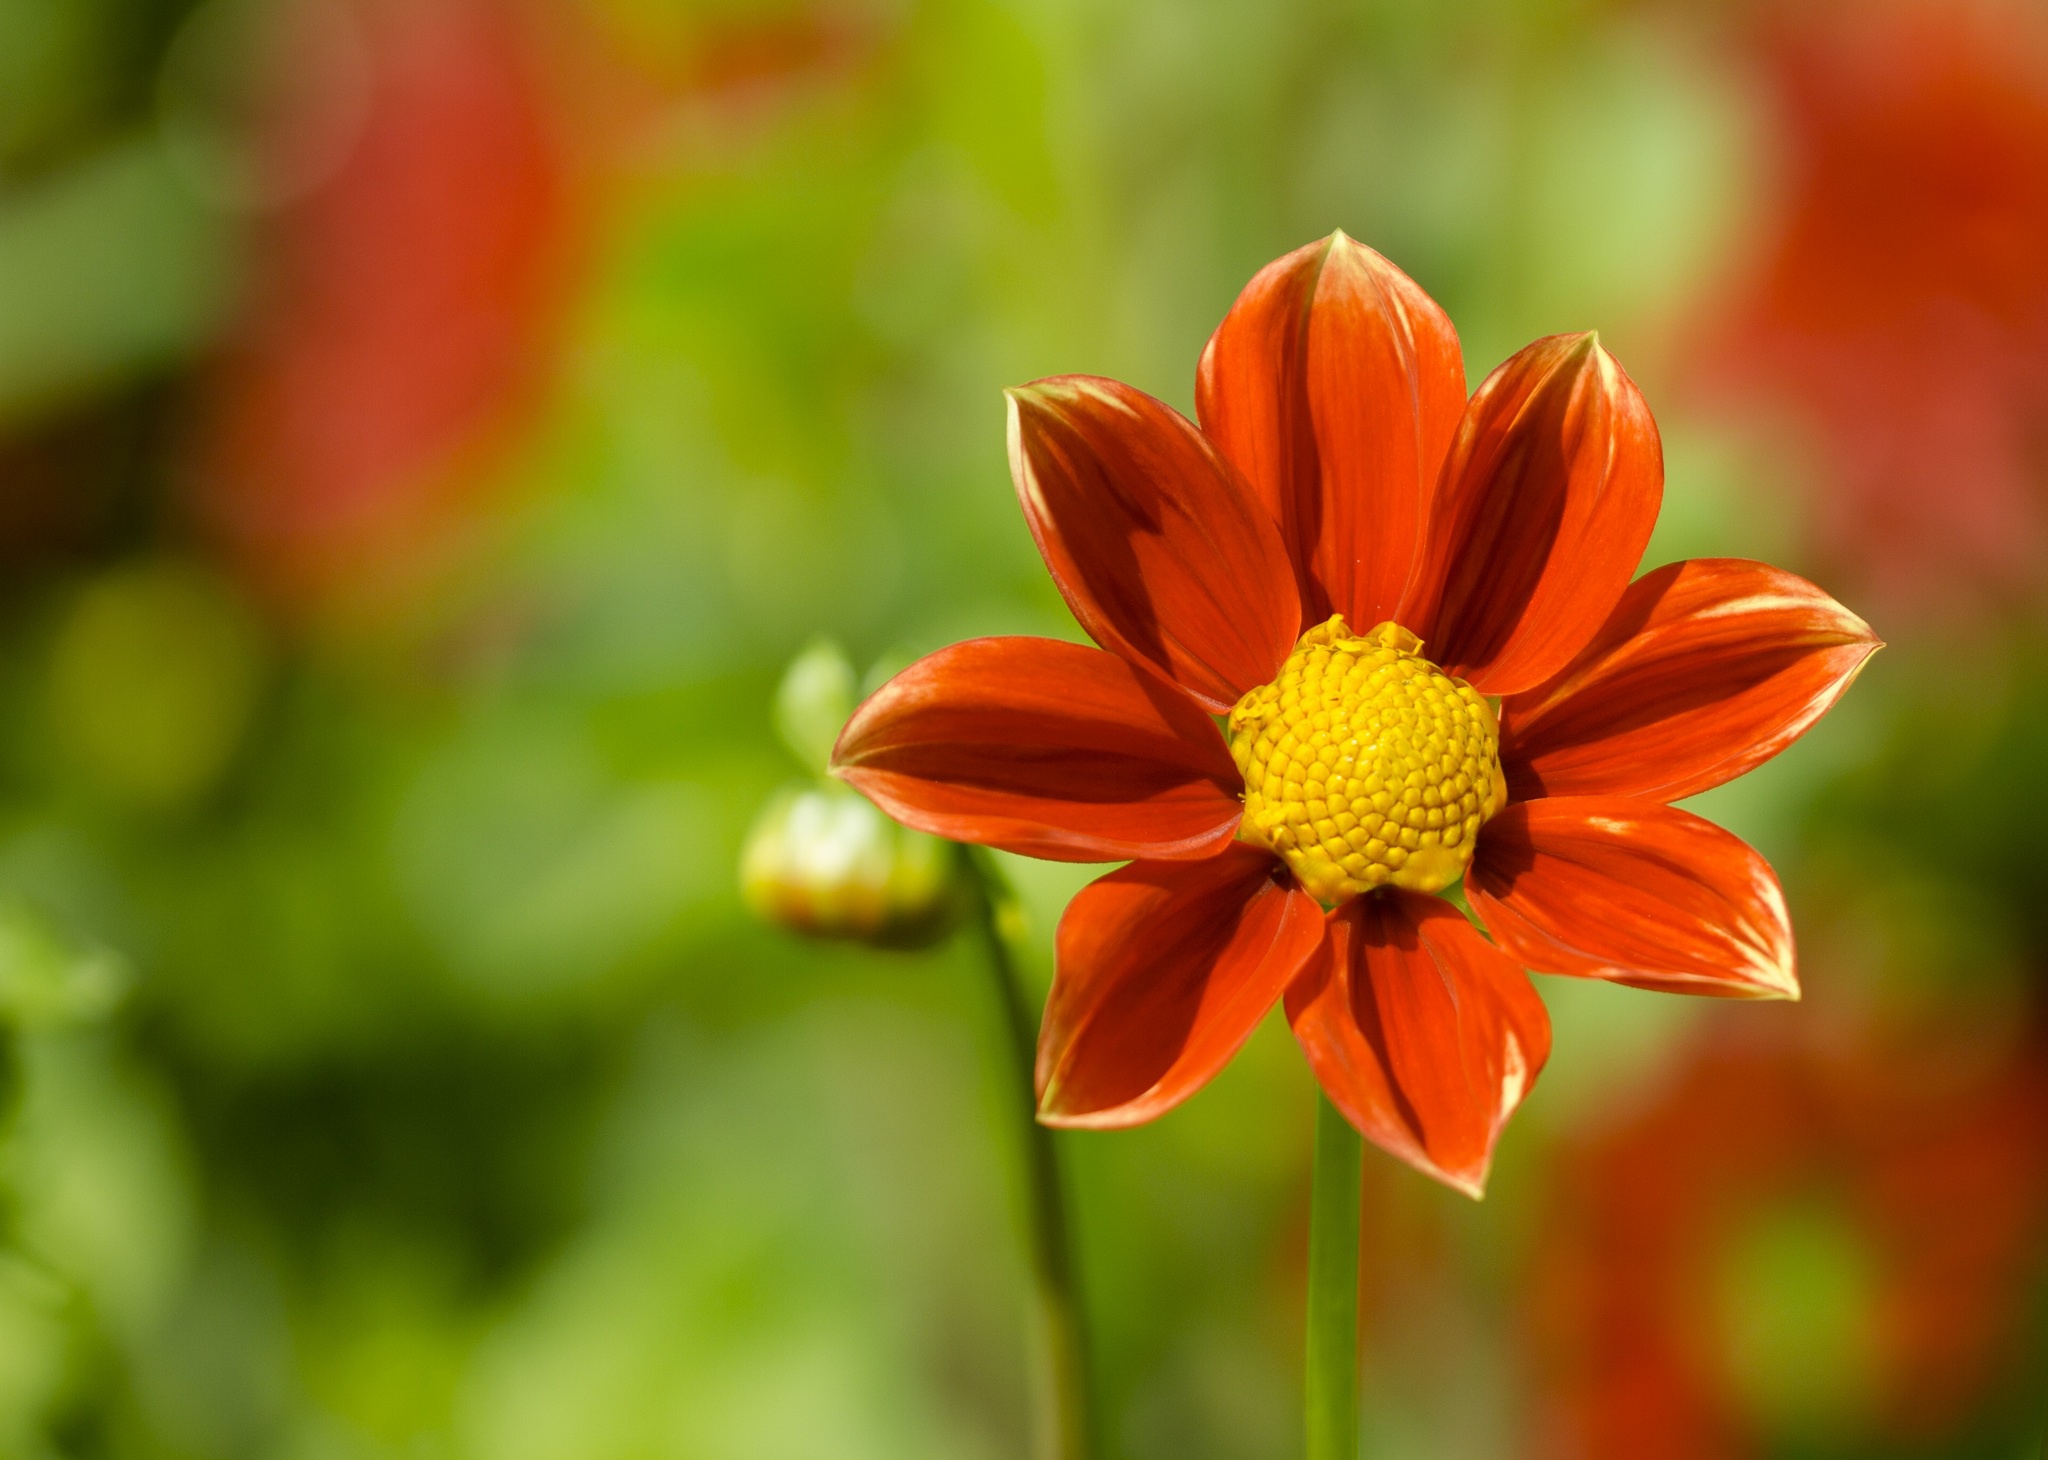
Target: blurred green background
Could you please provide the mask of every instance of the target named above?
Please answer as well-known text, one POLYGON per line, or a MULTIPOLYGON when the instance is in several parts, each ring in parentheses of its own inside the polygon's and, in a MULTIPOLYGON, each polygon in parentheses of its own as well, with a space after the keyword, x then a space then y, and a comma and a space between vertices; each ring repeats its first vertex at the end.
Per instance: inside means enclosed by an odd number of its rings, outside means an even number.
MULTIPOLYGON (((2048 637, 2041 634, 2048 438, 2048 76, 2037 14, 2020 4, 1305 0, 0 0, 0 989, 6 1112, 0 1155, 0 1455, 277 1460, 1022 1460, 1034 1362, 994 1004, 968 950, 882 954, 798 941, 746 917, 735 866, 755 810, 799 772, 770 725, 782 666, 820 632, 868 664, 986 632, 1077 633, 1034 554, 1006 479, 1000 387, 1057 371, 1117 375, 1187 410, 1200 345, 1256 267, 1338 226, 1389 255, 1449 308, 1476 378, 1536 334, 1597 326, 1660 416, 1670 483, 1651 557, 1761 556, 1815 576, 1892 643, 1808 740, 1699 808, 1757 843, 1785 876, 1802 939, 1805 1003, 1734 1008, 1548 978, 1557 1049, 1478 1206, 1368 1155, 1366 1453, 1376 1457, 2030 1456, 2048 1397, 2048 851, 2048 637)), ((1276 1023, 1207 1092, 1145 1130, 1068 1136, 1111 1453, 1139 1460, 1296 1454, 1311 1082, 1276 1023)), ((1090 871, 1016 861, 1043 983, 1059 909, 1090 871)))

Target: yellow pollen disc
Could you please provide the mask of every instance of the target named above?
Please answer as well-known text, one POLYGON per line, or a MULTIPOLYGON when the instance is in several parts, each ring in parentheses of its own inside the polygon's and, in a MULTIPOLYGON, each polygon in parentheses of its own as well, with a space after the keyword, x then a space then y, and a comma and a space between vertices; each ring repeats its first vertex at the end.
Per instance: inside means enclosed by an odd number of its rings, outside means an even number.
POLYGON ((1286 862, 1305 889, 1328 907, 1384 885, 1434 894, 1458 880, 1469 864, 1479 827, 1506 803, 1495 713, 1485 698, 1420 655, 1421 640, 1391 620, 1354 637, 1339 614, 1303 635, 1274 682, 1245 694, 1228 720, 1230 745, 1246 785, 1240 840, 1270 848, 1286 862))

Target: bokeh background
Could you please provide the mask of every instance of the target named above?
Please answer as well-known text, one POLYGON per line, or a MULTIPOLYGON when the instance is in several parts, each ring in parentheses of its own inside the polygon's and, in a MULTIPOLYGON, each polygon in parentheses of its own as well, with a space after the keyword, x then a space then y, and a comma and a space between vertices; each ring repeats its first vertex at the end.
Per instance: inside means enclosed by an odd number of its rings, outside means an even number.
MULTIPOLYGON (((769 723, 781 666, 818 632, 884 663, 973 633, 1076 633, 1038 563, 1006 482, 1000 386, 1059 371, 1115 374, 1187 409, 1200 344, 1258 265, 1338 226, 1387 253, 1447 305, 1476 378, 1536 334, 1598 326, 1663 424, 1670 486, 1650 560, 1733 552, 1800 569, 1861 611, 1892 645, 1804 743, 1699 806, 1767 851, 1790 889, 1808 998, 1743 1008, 1547 978, 1557 1049, 1478 1206, 1368 1154, 1366 1454, 1376 1457, 1996 1457, 2034 1455, 2048 1394, 2048 37, 2028 0, 1266 0, 0 0, 0 1439, 0 1455, 203 1460, 1023 1460, 1032 1380, 1018 1202, 990 992, 967 949, 896 955, 806 943, 748 920, 734 870, 749 819, 798 770, 769 723)), ((1125 1460, 1296 1454, 1311 1083, 1276 1023, 1206 1093, 1148 1129, 1068 1137, 1111 1454, 1125 1460)), ((1043 983, 1057 913, 1087 870, 1017 863, 1043 983)))

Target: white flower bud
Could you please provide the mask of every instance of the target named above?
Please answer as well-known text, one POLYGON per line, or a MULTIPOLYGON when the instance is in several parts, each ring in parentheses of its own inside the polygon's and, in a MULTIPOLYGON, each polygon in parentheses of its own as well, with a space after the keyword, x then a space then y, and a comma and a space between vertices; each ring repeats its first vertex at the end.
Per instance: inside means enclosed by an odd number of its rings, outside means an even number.
POLYGON ((856 792, 835 784, 789 788, 771 800, 751 829, 741 858, 741 889, 749 908, 766 921, 814 936, 853 940, 884 947, 913 948, 935 943, 950 931, 961 908, 957 855, 949 842, 898 825, 856 792))

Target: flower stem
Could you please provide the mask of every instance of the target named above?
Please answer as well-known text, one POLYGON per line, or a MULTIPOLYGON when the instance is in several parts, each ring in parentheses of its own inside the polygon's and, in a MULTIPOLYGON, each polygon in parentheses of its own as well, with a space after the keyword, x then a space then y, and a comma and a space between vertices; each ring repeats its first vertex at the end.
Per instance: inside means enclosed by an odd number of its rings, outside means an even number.
POLYGON ((1024 1168, 1032 1271, 1042 1317, 1046 1348, 1046 1381, 1035 1454, 1042 1460, 1092 1460, 1096 1447, 1083 1308, 1071 1244, 1064 1184, 1053 1131, 1038 1122, 1034 1077, 1037 1031, 1005 924, 1015 917, 1015 895, 993 858, 981 849, 962 847, 961 852, 973 901, 973 924, 994 983, 1009 1050, 1011 1101, 1024 1168))
POLYGON ((1356 1460, 1359 1429, 1358 1386, 1359 1374, 1358 1309, 1362 1138, 1340 1111, 1319 1090, 1313 1175, 1307 1297, 1306 1422, 1308 1460, 1356 1460))

